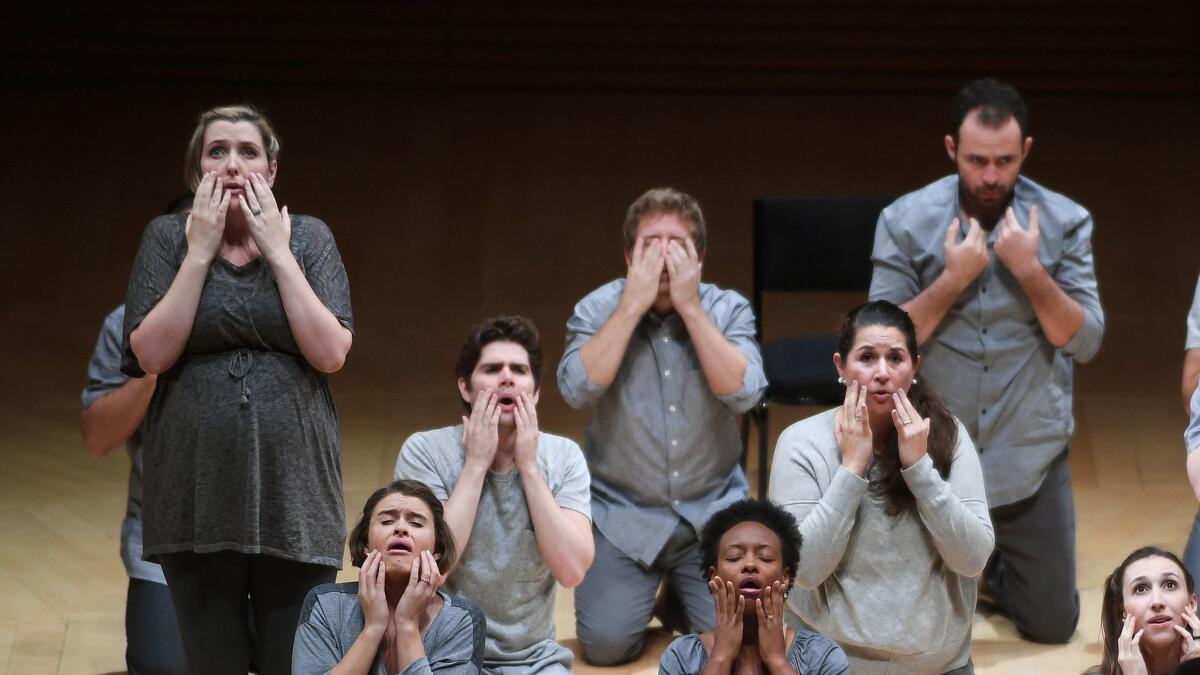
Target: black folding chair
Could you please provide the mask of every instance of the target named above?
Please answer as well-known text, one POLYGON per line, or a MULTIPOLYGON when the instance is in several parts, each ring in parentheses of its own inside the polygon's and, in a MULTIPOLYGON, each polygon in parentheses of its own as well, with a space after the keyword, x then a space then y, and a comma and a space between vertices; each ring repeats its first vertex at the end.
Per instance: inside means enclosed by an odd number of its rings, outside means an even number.
MULTIPOLYGON (((763 341, 763 293, 771 292, 868 291, 873 267, 870 260, 876 223, 881 210, 894 200, 889 197, 840 196, 836 197, 776 197, 755 199, 753 207, 753 301, 758 339, 763 341)), ((836 405, 844 399, 844 389, 839 383, 830 357, 836 350, 836 335, 820 334, 779 338, 763 344, 764 369, 769 384, 761 401, 743 416, 742 443, 746 454, 751 424, 758 434, 759 468, 758 492, 765 498, 769 476, 768 451, 768 406, 771 402, 792 405, 836 405)))

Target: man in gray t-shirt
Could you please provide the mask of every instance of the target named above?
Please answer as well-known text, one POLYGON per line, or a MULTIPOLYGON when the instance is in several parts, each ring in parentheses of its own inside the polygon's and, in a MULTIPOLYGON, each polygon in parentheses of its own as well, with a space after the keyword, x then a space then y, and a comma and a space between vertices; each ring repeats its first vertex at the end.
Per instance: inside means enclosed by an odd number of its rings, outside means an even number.
POLYGON ((445 504, 445 516, 462 555, 447 582, 448 589, 479 604, 487 619, 484 671, 492 675, 571 672, 573 654, 555 641, 553 618, 555 581, 571 588, 581 581, 594 555, 590 507, 590 478, 581 449, 570 439, 539 432, 536 411, 542 357, 536 327, 523 317, 496 317, 474 326, 461 350, 456 367, 459 390, 467 412, 460 425, 416 433, 404 443, 396 464, 395 477, 424 481, 445 504))

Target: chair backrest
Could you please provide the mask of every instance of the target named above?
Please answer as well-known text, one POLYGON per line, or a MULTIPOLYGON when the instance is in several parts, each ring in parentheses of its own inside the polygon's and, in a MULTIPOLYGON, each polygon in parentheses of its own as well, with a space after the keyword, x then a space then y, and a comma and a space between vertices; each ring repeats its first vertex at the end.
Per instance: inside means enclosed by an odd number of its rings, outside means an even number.
POLYGON ((772 197, 755 199, 753 206, 753 304, 760 340, 762 335, 762 296, 765 291, 863 291, 868 290, 872 273, 871 254, 876 223, 880 213, 895 198, 880 196, 772 197))

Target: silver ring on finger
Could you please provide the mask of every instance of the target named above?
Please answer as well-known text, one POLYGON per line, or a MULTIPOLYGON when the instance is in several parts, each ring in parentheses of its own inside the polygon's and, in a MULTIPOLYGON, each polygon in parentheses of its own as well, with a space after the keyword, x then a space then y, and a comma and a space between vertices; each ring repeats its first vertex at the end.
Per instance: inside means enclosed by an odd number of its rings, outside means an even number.
POLYGON ((261 209, 252 210, 252 214, 256 217, 260 216, 262 213, 262 209, 260 208, 261 209))
POLYGON ((908 420, 903 420, 902 423, 905 426, 912 424, 912 420, 910 419, 908 420))

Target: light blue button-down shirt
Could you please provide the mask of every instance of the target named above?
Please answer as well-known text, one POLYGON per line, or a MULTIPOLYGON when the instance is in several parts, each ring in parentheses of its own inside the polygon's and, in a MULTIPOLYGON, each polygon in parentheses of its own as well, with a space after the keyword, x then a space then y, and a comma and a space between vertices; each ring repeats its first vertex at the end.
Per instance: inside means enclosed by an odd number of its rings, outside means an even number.
POLYGON ((616 377, 608 387, 589 382, 580 355, 581 348, 607 321, 620 301, 625 281, 618 278, 581 299, 567 325, 567 347, 558 369, 558 384, 565 399, 575 409, 590 405, 595 410, 586 430, 583 447, 591 471, 593 522, 603 535, 628 556, 650 566, 682 518, 698 531, 713 512, 746 496, 748 487, 739 463, 741 448, 736 416, 756 404, 766 386, 750 303, 741 294, 701 283, 698 297, 702 307, 728 340, 742 352, 747 362, 741 388, 732 394, 718 397, 711 391, 682 319, 675 313, 661 318, 651 312, 645 315, 633 333, 616 377))
MULTIPOLYGON (((1033 307, 1014 277, 991 250, 997 233, 994 227, 988 234, 989 264, 955 302, 924 345, 920 377, 926 378, 967 428, 981 454, 989 504, 994 508, 1030 497, 1040 486, 1050 463, 1064 451, 1074 427, 1072 412, 1072 361, 1087 362, 1099 351, 1104 324, 1091 248, 1092 218, 1085 208, 1023 176, 1014 187, 1013 208, 1025 227, 1031 206, 1038 206, 1040 235, 1038 259, 1058 285, 1083 308, 1083 325, 1062 349, 1054 347, 1044 335, 1033 307)), ((874 272, 869 297, 903 304, 928 288, 944 269, 944 240, 947 226, 961 213, 958 176, 950 175, 899 199, 880 213, 873 252, 874 272)), ((969 229, 963 217, 962 233, 969 229)))

